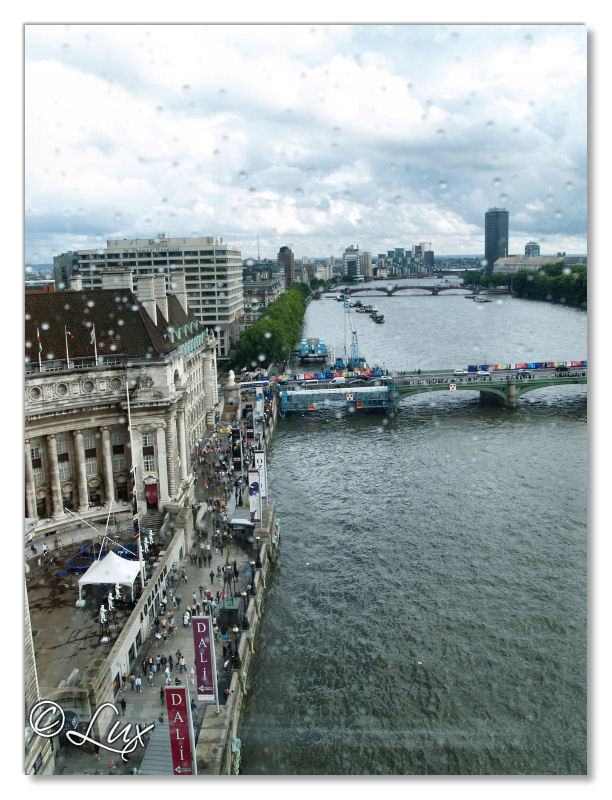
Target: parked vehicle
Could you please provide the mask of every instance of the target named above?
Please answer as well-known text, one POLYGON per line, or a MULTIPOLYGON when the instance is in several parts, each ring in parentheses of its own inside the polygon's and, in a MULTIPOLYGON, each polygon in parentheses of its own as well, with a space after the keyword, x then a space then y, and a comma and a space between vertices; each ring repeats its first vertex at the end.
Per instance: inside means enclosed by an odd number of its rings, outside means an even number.
POLYGON ((458 368, 454 370, 453 374, 456 375, 467 375, 468 373, 468 371, 464 369, 460 368, 458 368))

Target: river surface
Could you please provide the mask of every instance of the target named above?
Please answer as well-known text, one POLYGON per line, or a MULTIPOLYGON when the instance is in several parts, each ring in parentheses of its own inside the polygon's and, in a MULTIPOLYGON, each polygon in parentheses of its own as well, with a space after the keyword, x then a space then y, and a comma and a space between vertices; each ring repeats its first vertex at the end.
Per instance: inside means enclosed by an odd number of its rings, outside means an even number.
MULTIPOLYGON (((585 385, 527 392, 514 410, 481 405, 478 393, 440 392, 404 399, 397 417, 329 411, 280 420, 267 456, 270 491, 281 525, 281 554, 271 577, 250 677, 250 686, 240 730, 243 775, 434 774, 574 774, 586 772, 586 534, 587 406, 585 385)), ((477 363, 587 358, 587 317, 583 311, 507 297, 479 306, 458 293, 434 297, 413 293, 408 296, 370 299, 387 318, 378 326, 366 315, 351 312, 363 356, 392 370, 451 368, 477 363)), ((340 354, 344 338, 343 305, 327 298, 309 304, 302 335, 321 337, 340 354)))

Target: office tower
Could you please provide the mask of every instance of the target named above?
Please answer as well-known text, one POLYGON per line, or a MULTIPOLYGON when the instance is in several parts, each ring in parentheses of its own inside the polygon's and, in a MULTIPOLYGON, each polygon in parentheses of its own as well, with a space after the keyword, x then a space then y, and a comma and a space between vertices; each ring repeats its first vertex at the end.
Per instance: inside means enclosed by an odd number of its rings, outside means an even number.
POLYGON ((487 262, 484 268, 485 273, 492 273, 495 261, 508 255, 509 227, 509 214, 507 210, 502 208, 491 208, 485 214, 485 250, 484 255, 487 262))
POLYGON ((278 253, 277 259, 284 267, 285 289, 288 289, 295 280, 295 271, 294 254, 288 246, 282 246, 278 253))
POLYGON ((525 257, 527 258, 540 256, 540 246, 537 242, 531 241, 525 245, 525 257))
MULTIPOLYGON (((243 314, 242 266, 240 250, 224 242, 221 237, 168 238, 162 233, 155 238, 108 240, 104 249, 85 250, 64 254, 54 258, 56 277, 63 268, 68 273, 67 265, 72 266, 72 273, 80 276, 83 290, 102 289, 102 268, 115 267, 128 267, 132 270, 134 289, 138 288, 139 277, 149 274, 165 276, 166 291, 173 293, 172 275, 175 271, 185 273, 188 306, 198 320, 213 331, 218 343, 218 356, 227 357, 232 345, 237 342, 240 332, 240 319, 243 314), (77 264, 74 268, 75 255, 77 264)), ((63 288, 70 289, 70 280, 63 288)))
POLYGON ((358 246, 351 245, 344 250, 343 257, 342 274, 345 275, 356 277, 361 274, 360 271, 359 250, 358 246))

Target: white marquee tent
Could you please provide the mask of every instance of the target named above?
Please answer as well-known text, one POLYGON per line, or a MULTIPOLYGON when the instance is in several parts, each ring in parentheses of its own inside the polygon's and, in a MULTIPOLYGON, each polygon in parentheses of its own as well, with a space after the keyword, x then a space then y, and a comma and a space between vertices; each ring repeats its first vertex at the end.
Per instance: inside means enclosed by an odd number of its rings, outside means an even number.
POLYGON ((128 586, 133 595, 133 583, 140 570, 139 561, 122 558, 112 551, 111 551, 102 559, 94 561, 89 568, 78 581, 79 593, 79 599, 81 599, 81 591, 83 586, 93 584, 97 585, 106 584, 128 586))

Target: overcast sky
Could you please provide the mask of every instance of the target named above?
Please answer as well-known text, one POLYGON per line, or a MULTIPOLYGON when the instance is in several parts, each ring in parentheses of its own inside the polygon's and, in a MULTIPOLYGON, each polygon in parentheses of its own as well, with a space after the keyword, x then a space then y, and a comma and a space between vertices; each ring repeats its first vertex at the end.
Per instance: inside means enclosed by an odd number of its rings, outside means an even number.
POLYGON ((339 256, 350 243, 374 254, 428 240, 437 254, 484 253, 484 212, 490 207, 506 207, 510 214, 510 253, 523 253, 526 241, 538 240, 544 253, 586 253, 587 105, 586 27, 578 25, 367 26, 343 25, 57 25, 25 25, 25 262, 51 263, 53 255, 73 249, 104 247, 108 238, 215 235, 241 248, 243 257, 256 256, 259 233, 261 257, 275 257, 280 245, 289 245, 298 257, 339 256))

